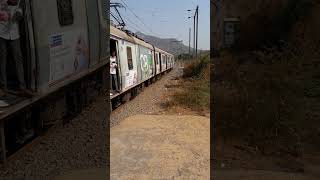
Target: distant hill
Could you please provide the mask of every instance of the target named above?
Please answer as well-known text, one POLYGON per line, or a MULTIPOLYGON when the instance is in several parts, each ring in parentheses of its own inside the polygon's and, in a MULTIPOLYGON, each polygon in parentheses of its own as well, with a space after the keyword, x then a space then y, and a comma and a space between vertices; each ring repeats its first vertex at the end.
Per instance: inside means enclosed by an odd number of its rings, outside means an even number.
MULTIPOLYGON (((171 42, 174 41, 179 41, 176 39, 172 38, 164 39, 153 36, 147 35, 140 32, 136 32, 135 34, 140 38, 145 40, 147 42, 157 47, 175 55, 185 54, 189 52, 189 47, 180 42, 171 42)), ((193 48, 191 48, 191 53, 193 50, 193 48)))

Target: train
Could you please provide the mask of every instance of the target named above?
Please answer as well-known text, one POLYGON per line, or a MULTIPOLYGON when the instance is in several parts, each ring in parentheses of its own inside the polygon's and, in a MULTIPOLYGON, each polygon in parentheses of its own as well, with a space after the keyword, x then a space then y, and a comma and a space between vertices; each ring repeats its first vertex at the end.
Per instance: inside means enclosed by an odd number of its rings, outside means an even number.
MULTIPOLYGON (((136 96, 140 89, 156 81, 162 75, 173 69, 175 64, 175 60, 174 55, 163 50, 141 39, 134 34, 129 31, 122 30, 113 26, 110 26, 110 52, 115 52, 116 62, 118 64, 117 73, 116 73, 119 86, 119 91, 113 94, 110 94, 111 101, 115 102, 124 101, 128 101, 132 97, 136 96)), ((113 105, 111 103, 111 108, 113 105)))
MULTIPOLYGON (((109 2, 104 0, 18 0, 23 13, 22 18, 18 23, 21 47, 23 58, 24 79, 27 87, 34 94, 30 97, 21 96, 14 94, 7 93, 0 96, 0 162, 6 162, 7 158, 23 147, 46 130, 59 122, 67 123, 92 101, 100 93, 109 88, 109 59, 110 55, 109 48, 110 25, 109 12, 109 2)), ((7 61, 8 86, 14 89, 16 80, 14 73, 14 66, 7 61)))
MULTIPOLYGON (((23 16, 18 25, 23 59, 24 78, 28 89, 33 92, 33 97, 24 97, 13 94, 0 95, 0 161, 5 163, 9 157, 36 138, 40 136, 49 128, 59 123, 66 124, 77 115, 101 93, 105 93, 110 87, 110 51, 116 51, 117 56, 120 91, 109 98, 110 103, 105 112, 110 114, 112 110, 112 102, 123 100, 137 93, 140 87, 147 85, 155 81, 158 77, 172 69, 174 65, 174 56, 148 43, 128 32, 116 28, 110 25, 108 0, 19 0, 19 5, 23 12, 23 16)), ((17 78, 14 73, 14 65, 7 61, 8 86, 15 89, 17 78)))

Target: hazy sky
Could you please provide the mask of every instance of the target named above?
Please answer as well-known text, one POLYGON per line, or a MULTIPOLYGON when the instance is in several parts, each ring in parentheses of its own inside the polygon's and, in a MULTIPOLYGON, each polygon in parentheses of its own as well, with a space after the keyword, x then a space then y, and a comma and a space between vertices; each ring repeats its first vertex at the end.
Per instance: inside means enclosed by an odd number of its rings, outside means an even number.
MULTIPOLYGON (((123 5, 127 4, 129 8, 123 9, 119 9, 122 16, 127 26, 126 28, 134 32, 138 30, 148 35, 152 35, 163 38, 175 38, 179 40, 183 40, 184 45, 188 45, 189 41, 189 27, 192 27, 192 36, 193 38, 193 18, 189 19, 188 20, 188 16, 193 16, 195 11, 189 12, 186 10, 191 9, 195 9, 197 4, 199 7, 199 37, 198 48, 203 49, 210 50, 210 0, 111 0, 111 2, 118 2, 123 4, 123 5), (134 13, 134 14, 129 10, 131 9, 134 13), (138 18, 134 15, 135 13, 138 17, 138 18)), ((193 39, 191 42, 191 46, 193 46, 193 39)))

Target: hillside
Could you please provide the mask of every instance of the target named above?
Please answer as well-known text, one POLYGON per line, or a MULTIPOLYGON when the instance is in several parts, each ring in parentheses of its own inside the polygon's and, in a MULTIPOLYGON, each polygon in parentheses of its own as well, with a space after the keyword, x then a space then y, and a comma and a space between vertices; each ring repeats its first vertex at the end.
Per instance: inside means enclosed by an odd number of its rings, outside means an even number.
MULTIPOLYGON (((174 41, 179 41, 176 39, 172 38, 164 39, 153 36, 147 35, 140 32, 136 32, 135 34, 139 37, 159 48, 171 53, 175 55, 179 55, 181 54, 188 53, 189 49, 189 47, 180 42, 171 42, 174 41)), ((193 48, 190 49, 193 50, 193 48)))

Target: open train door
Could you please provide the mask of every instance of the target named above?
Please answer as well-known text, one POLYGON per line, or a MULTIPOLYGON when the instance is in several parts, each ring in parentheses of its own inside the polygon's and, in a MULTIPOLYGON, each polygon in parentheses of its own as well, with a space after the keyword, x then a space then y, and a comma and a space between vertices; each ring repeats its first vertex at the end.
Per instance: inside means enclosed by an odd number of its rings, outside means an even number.
MULTIPOLYGON (((123 90, 122 89, 122 79, 120 75, 121 75, 121 68, 120 63, 119 48, 118 41, 112 38, 110 38, 110 54, 111 56, 114 51, 115 53, 117 62, 116 62, 118 66, 116 69, 117 78, 117 82, 119 91, 123 90)), ((111 81, 111 85, 112 87, 112 83, 111 81)), ((111 78, 110 80, 112 80, 111 78)))
MULTIPOLYGON (((17 46, 17 43, 14 47, 14 50, 10 49, 7 49, 7 56, 6 60, 0 60, 2 61, 6 61, 5 74, 7 88, 10 90, 9 93, 0 93, 1 108, 11 106, 16 104, 27 98, 17 94, 15 90, 19 90, 19 81, 17 75, 19 71, 16 66, 14 60, 12 60, 13 56, 13 53, 18 53, 19 50, 22 54, 23 72, 23 79, 26 86, 29 90, 36 91, 37 89, 37 64, 36 60, 35 49, 33 25, 33 21, 31 13, 30 0, 18 0, 17 4, 13 6, 18 10, 21 9, 22 11, 22 18, 17 22, 18 26, 9 26, 14 29, 12 29, 11 35, 16 37, 19 39, 14 39, 20 43, 20 47, 17 46), (17 32, 18 34, 14 33, 17 32)), ((1 28, 7 27, 4 21, 4 24, 1 24, 1 28)))

